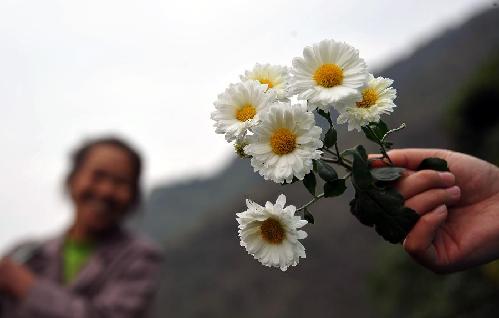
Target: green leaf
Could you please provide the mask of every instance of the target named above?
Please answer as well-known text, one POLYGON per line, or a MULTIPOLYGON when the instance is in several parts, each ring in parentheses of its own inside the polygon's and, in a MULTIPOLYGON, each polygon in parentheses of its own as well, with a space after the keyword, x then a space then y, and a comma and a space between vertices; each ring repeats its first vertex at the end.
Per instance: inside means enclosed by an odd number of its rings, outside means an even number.
POLYGON ((317 113, 321 116, 325 118, 328 122, 331 127, 333 125, 330 114, 329 112, 325 112, 324 110, 318 109, 317 108, 317 113))
POLYGON ((381 120, 378 122, 372 122, 365 126, 361 127, 364 133, 368 139, 377 143, 378 143, 389 130, 387 125, 382 121, 381 120))
POLYGON ((417 169, 418 170, 427 170, 427 169, 439 171, 450 171, 448 167, 447 163, 444 159, 438 158, 433 158, 435 157, 431 158, 427 158, 422 161, 419 165, 417 169))
POLYGON ((361 223, 368 226, 374 226, 376 232, 386 240, 392 243, 401 243, 419 219, 419 215, 413 210, 404 206, 404 198, 394 189, 379 189, 372 187, 367 190, 360 190, 356 191, 355 197, 350 203, 352 215, 353 213, 361 223))
POLYGON ((334 168, 327 164, 323 161, 321 160, 317 160, 316 162, 317 166, 317 170, 319 175, 324 181, 329 182, 333 181, 339 178, 334 168))
POLYGON ((378 141, 378 140, 374 134, 369 128, 368 126, 362 126, 361 128, 365 135, 368 139, 377 143, 378 141))
POLYGON ((388 183, 381 187, 375 186, 375 181, 389 181, 394 180, 399 177, 402 169, 390 167, 370 170, 365 150, 362 146, 358 146, 354 149, 348 152, 353 155, 352 174, 352 182, 356 190, 355 197, 350 204, 352 212, 362 224, 375 227, 376 232, 386 240, 392 243, 396 243, 401 242, 412 228, 419 218, 418 214, 411 209, 404 206, 404 198, 388 183))
POLYGON ((332 127, 330 127, 328 131, 326 133, 324 139, 324 146, 329 149, 330 148, 337 142, 337 131, 332 127))
POLYGON ((382 181, 394 181, 400 178, 401 174, 406 170, 404 168, 394 167, 381 167, 383 168, 379 168, 371 169, 370 171, 372 176, 375 180, 382 181))
POLYGON ((331 182, 326 182, 324 185, 324 197, 333 197, 338 196, 344 193, 347 187, 346 187, 345 183, 345 179, 338 179, 331 182))
POLYGON ((356 147, 344 150, 341 154, 341 156, 349 155, 356 156, 354 155, 359 155, 362 160, 366 160, 366 162, 368 158, 367 153, 365 149, 362 145, 357 145, 356 147))
POLYGON ((356 148, 357 151, 361 158, 367 163, 368 159, 368 157, 367 153, 365 149, 362 145, 358 145, 356 148))
POLYGON ((353 156, 352 172, 353 182, 356 189, 366 189, 373 185, 373 179, 370 172, 369 167, 369 163, 367 159, 367 153, 362 145, 358 145, 356 148, 348 150, 353 156))
POLYGON ((303 218, 309 222, 307 223, 314 224, 314 218, 312 214, 311 214, 307 208, 304 208, 304 211, 303 218))
POLYGON ((315 175, 313 171, 312 171, 305 175, 305 176, 303 180, 303 183, 307 190, 315 197, 316 179, 315 175))

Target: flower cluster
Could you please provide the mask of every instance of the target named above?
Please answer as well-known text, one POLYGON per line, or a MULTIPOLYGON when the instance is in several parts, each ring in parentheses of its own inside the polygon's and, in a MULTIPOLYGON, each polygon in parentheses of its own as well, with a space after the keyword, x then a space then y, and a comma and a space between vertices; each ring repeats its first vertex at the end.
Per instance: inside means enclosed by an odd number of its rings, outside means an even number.
MULTIPOLYGON (((349 169, 348 160, 340 155, 336 143, 336 133, 330 115, 333 110, 338 111, 337 124, 348 124, 348 130, 372 130, 369 125, 380 122, 380 115, 392 112, 395 106, 396 90, 391 87, 393 80, 381 77, 375 77, 368 72, 366 63, 359 55, 358 50, 346 43, 333 40, 324 40, 303 49, 303 56, 294 58, 290 67, 266 64, 256 64, 253 69, 240 76, 241 82, 230 85, 214 102, 215 110, 210 116, 215 122, 216 133, 224 134, 227 142, 233 142, 237 153, 243 158, 249 158, 254 169, 267 180, 283 184, 301 180, 310 191, 311 184, 315 187, 314 170, 320 167, 319 175, 326 181, 330 193, 340 192, 345 182, 338 182, 336 173, 324 162, 336 162, 349 169), (314 111, 327 118, 331 128, 324 134, 316 123, 314 111), (324 158, 324 152, 334 154, 334 158, 324 158), (332 153, 329 149, 332 145, 336 145, 336 153, 332 153)), ((297 264, 300 257, 305 257, 304 247, 298 240, 306 237, 306 233, 298 229, 308 223, 294 214, 298 210, 293 206, 284 207, 285 197, 281 195, 274 206, 269 202, 263 207, 247 199, 248 210, 238 214, 239 232, 242 246, 264 265, 278 267, 285 271, 288 266, 297 264)), ((380 135, 375 140, 382 146, 387 144, 380 135)), ((315 201, 328 193, 317 196, 311 191, 315 201)))

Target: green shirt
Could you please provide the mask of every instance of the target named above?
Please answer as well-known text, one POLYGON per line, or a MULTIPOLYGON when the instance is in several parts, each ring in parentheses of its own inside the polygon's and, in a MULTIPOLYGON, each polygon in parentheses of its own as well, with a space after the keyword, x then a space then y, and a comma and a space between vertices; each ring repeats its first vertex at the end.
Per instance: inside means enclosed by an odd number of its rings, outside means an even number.
POLYGON ((84 242, 77 242, 68 238, 64 243, 63 250, 63 280, 66 285, 71 283, 77 276, 80 271, 84 266, 93 253, 95 249, 93 244, 84 242))

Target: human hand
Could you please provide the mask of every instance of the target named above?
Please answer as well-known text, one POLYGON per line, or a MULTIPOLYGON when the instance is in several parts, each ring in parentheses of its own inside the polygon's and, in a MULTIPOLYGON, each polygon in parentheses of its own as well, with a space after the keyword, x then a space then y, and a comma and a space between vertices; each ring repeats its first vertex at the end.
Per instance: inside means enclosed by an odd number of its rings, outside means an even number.
POLYGON ((25 297, 29 290, 32 286, 35 280, 34 274, 27 268, 23 265, 18 264, 6 257, 0 260, 0 290, 16 298, 21 299, 25 297))
POLYGON ((406 200, 405 204, 422 216, 403 242, 404 249, 417 261, 435 272, 451 272, 461 270, 499 258, 499 168, 487 162, 468 155, 447 150, 431 149, 400 149, 391 151, 389 155, 394 165, 408 169, 404 177, 398 181, 397 188, 406 200), (429 157, 437 157, 446 160, 451 173, 428 170, 415 171, 422 160, 429 157))

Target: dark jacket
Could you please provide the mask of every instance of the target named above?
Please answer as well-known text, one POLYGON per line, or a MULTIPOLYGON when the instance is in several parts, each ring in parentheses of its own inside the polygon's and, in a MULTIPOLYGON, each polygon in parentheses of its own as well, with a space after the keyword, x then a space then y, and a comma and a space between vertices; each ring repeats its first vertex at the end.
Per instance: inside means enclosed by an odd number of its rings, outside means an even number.
POLYGON ((157 286, 159 268, 161 259, 159 249, 152 243, 123 230, 117 230, 100 242, 88 262, 72 283, 67 286, 62 285, 62 257, 61 253, 64 240, 64 236, 43 243, 25 263, 35 273, 37 280, 25 299, 19 302, 7 299, 3 295, 0 318, 127 318, 146 317, 157 286))

